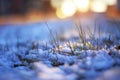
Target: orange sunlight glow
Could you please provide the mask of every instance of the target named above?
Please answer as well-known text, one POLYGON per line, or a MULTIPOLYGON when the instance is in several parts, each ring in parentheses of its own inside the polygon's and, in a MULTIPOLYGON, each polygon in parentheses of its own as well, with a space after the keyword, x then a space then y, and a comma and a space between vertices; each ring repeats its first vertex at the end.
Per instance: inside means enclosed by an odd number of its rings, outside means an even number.
POLYGON ((96 12, 103 13, 101 12, 106 12, 107 10, 107 5, 105 1, 103 0, 93 0, 91 3, 91 7, 90 5, 91 11, 96 12))
POLYGON ((89 9, 89 2, 90 4, 89 0, 73 0, 78 10, 78 11, 83 12, 87 12, 89 9))
POLYGON ((61 7, 61 9, 63 13, 66 17, 69 17, 75 14, 76 10, 76 8, 72 1, 68 0, 64 1, 61 7))
POLYGON ((51 0, 51 5, 56 9, 56 13, 57 17, 62 18, 64 18, 72 16, 78 11, 84 13, 89 11, 89 10, 93 12, 102 13, 106 12, 109 5, 110 6, 115 5, 117 2, 117 0, 51 0))
POLYGON ((61 19, 67 18, 66 17, 63 13, 61 9, 62 8, 57 8, 56 13, 57 17, 59 17, 61 19))
POLYGON ((51 0, 51 4, 53 8, 60 8, 64 0, 51 0))
POLYGON ((106 0, 108 6, 109 4, 111 6, 116 4, 117 2, 117 0, 106 0))

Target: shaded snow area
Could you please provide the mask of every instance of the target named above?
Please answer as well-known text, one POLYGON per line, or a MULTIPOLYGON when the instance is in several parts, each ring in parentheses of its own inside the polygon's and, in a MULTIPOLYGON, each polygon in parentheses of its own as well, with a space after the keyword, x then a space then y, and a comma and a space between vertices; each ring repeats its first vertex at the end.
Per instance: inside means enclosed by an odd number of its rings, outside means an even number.
POLYGON ((120 39, 119 22, 111 21, 111 22, 106 19, 102 19, 103 17, 95 24, 99 25, 99 23, 102 24, 99 30, 94 31, 95 27, 90 27, 93 25, 94 26, 94 21, 82 19, 81 23, 83 24, 90 25, 89 28, 84 26, 83 28, 85 28, 86 35, 78 35, 80 36, 79 38, 76 34, 77 30, 73 29, 74 24, 72 20, 59 21, 53 22, 52 21, 47 23, 48 25, 42 22, 40 23, 19 24, 15 25, 1 25, 0 30, 0 80, 119 80, 120 78, 120 39), (45 26, 49 26, 50 29, 52 29, 53 35, 52 35, 51 31, 45 26), (87 31, 86 30, 91 30, 91 32, 87 31), (55 38, 54 40, 54 36, 56 36, 55 38), (87 35, 90 34, 89 36, 87 35))

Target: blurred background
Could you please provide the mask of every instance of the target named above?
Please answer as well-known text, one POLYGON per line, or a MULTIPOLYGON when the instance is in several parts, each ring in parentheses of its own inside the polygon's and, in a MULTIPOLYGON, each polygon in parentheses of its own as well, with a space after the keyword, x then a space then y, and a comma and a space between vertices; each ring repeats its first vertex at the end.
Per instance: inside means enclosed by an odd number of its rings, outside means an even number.
POLYGON ((94 13, 99 14, 104 14, 109 17, 112 18, 119 19, 120 17, 120 0, 0 0, 0 24, 9 23, 17 23, 32 22, 48 20, 62 19, 71 18, 77 18, 79 16, 88 16, 88 17, 94 14, 94 13))

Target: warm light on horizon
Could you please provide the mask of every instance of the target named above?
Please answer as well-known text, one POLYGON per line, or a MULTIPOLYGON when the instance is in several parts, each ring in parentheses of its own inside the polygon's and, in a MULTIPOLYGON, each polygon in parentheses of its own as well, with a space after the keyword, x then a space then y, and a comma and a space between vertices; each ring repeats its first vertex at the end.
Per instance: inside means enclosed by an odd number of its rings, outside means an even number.
POLYGON ((83 12, 87 12, 89 10, 89 6, 90 2, 89 0, 73 0, 78 10, 78 11, 83 12))
POLYGON ((64 1, 61 7, 61 9, 63 13, 66 17, 69 17, 74 15, 76 11, 76 8, 72 1, 67 0, 65 1, 64 1))
POLYGON ((80 12, 84 13, 90 11, 98 13, 103 13, 107 11, 108 6, 116 5, 117 1, 118 0, 51 0, 51 4, 56 10, 56 15, 60 18, 64 18, 73 16, 77 11, 80 12))
POLYGON ((51 0, 51 4, 53 8, 60 8, 64 0, 51 0))
POLYGON ((107 4, 107 5, 112 6, 116 4, 117 4, 117 0, 106 0, 107 4))
POLYGON ((101 0, 93 0, 91 3, 90 10, 91 8, 91 11, 100 13, 108 11, 107 10, 107 5, 105 1, 101 0))
POLYGON ((62 8, 57 8, 56 13, 57 17, 59 17, 61 19, 67 18, 66 17, 63 13, 61 9, 62 8))

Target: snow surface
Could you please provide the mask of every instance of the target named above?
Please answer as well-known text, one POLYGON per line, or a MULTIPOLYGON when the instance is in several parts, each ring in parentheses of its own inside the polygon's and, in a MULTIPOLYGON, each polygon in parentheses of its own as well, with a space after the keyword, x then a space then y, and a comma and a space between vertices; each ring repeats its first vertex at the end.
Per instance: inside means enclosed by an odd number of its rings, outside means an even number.
MULTIPOLYGON (((85 47, 82 43, 79 43, 76 37, 76 31, 73 26, 74 26, 74 21, 70 20, 58 21, 49 21, 48 24, 54 33, 54 35, 57 31, 59 36, 63 35, 69 39, 66 40, 70 40, 70 44, 72 48, 76 47, 74 52, 75 53, 71 54, 71 48, 66 45, 67 41, 57 42, 60 46, 60 51, 55 47, 54 43, 51 43, 51 36, 44 22, 36 23, 10 25, 12 24, 1 25, 0 30, 1 34, 0 35, 0 80, 119 80, 120 76, 120 50, 116 50, 114 46, 118 46, 120 44, 119 29, 118 30, 115 24, 114 26, 115 28, 111 27, 113 26, 109 19, 108 19, 103 15, 101 16, 97 15, 97 17, 92 17, 94 20, 82 18, 81 16, 81 23, 84 27, 83 26, 84 30, 89 30, 88 29, 87 25, 89 25, 90 29, 93 30, 95 25, 94 26, 94 21, 97 18, 101 18, 97 21, 97 25, 101 24, 101 37, 97 32, 93 33, 92 31, 92 35, 94 35, 95 39, 98 39, 100 47, 99 49, 90 49, 89 46, 85 47), (108 35, 112 35, 109 40, 109 39, 108 35), (106 43, 106 41, 110 41, 109 43, 106 43), (107 46, 110 44, 109 49, 107 46), (81 51, 80 48, 84 48, 81 51), (60 32, 64 30, 64 35, 63 32, 60 32), (109 24, 107 25, 108 22, 109 24), (112 30, 114 29, 115 31, 112 30)), ((93 46, 97 46, 95 41, 92 41, 89 39, 86 40, 89 41, 89 44, 93 44, 93 46)), ((86 35, 90 33, 86 31, 86 35)))

